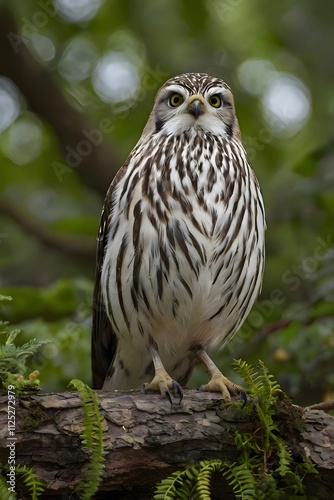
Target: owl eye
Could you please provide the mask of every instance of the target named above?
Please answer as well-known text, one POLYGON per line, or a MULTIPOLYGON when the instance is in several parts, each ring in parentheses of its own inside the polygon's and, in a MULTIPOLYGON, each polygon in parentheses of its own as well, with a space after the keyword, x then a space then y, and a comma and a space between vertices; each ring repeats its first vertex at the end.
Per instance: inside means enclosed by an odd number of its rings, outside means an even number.
POLYGON ((210 97, 209 101, 210 105, 216 108, 219 108, 221 105, 221 99, 218 95, 214 95, 210 97))
POLYGON ((184 99, 181 94, 175 93, 170 96, 169 101, 170 106, 174 107, 178 107, 179 106, 183 103, 184 99))

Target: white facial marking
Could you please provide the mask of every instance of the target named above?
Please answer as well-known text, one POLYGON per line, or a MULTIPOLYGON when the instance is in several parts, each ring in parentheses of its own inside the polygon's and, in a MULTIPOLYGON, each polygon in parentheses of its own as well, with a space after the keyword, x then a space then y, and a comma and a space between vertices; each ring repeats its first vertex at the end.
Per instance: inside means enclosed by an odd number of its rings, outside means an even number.
POLYGON ((168 108, 166 119, 162 131, 164 133, 178 135, 191 129, 200 129, 207 133, 210 133, 214 135, 227 136, 226 125, 218 113, 219 108, 215 108, 209 104, 208 100, 212 95, 224 93, 225 89, 221 87, 214 87, 208 90, 205 95, 199 94, 189 96, 189 92, 184 87, 177 85, 171 85, 167 88, 170 94, 177 93, 181 95, 184 99, 181 105, 173 107, 168 103, 168 108), (204 111, 198 118, 196 118, 188 112, 188 107, 194 99, 198 99, 203 103, 204 111))

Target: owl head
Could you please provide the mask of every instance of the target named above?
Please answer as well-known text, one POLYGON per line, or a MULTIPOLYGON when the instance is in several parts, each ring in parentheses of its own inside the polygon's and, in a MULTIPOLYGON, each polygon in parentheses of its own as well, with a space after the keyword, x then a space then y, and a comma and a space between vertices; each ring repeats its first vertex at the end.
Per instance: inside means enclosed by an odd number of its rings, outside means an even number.
POLYGON ((152 112, 142 135, 142 139, 152 134, 180 135, 185 132, 193 130, 229 138, 241 139, 239 127, 235 112, 233 95, 228 85, 221 79, 202 73, 186 73, 170 79, 161 87, 157 94, 152 112))

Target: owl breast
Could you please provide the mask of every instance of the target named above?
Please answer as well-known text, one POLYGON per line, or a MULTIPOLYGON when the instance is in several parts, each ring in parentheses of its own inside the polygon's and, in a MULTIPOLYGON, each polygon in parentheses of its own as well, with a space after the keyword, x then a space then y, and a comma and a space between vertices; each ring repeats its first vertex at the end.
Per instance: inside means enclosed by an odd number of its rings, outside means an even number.
POLYGON ((184 353, 201 345, 205 350, 226 344, 246 318, 260 290, 264 263, 264 234, 265 226, 263 204, 257 181, 239 141, 196 133, 161 139, 156 137, 134 150, 125 173, 114 189, 109 224, 109 239, 102 269, 102 288, 108 316, 119 339, 132 342, 136 347, 146 352, 147 340, 154 339, 160 351, 184 353))

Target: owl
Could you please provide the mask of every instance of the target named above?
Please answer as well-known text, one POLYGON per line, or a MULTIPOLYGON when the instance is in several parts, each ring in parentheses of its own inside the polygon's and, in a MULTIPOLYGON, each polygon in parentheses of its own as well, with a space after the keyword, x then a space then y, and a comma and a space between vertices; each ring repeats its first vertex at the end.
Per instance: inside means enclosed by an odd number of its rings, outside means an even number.
POLYGON ((211 379, 200 389, 221 392, 225 400, 237 397, 246 398, 242 388, 227 379, 209 356, 211 351, 225 347, 244 322, 261 289, 264 266, 265 212, 260 188, 243 147, 231 90, 223 80, 203 73, 187 73, 169 79, 158 92, 148 121, 137 144, 113 180, 106 195, 98 236, 93 316, 92 347, 93 386, 97 389, 126 390, 142 387, 144 391, 157 391, 171 400, 174 393, 181 401, 184 387, 197 364, 201 361, 206 367, 211 379))

